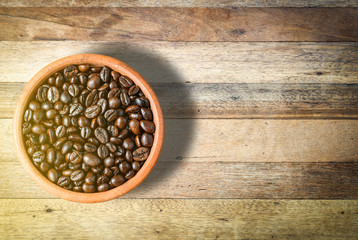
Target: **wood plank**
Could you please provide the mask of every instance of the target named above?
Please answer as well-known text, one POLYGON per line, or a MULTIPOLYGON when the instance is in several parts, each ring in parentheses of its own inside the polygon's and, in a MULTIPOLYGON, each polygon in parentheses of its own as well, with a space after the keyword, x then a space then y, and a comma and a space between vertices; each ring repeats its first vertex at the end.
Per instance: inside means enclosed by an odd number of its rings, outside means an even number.
MULTIPOLYGON (((198 162, 273 162, 353 162, 358 160, 358 121, 354 120, 240 120, 189 119, 165 119, 165 141, 159 162, 161 162, 198 162)), ((0 162, 17 162, 11 130, 12 119, 0 119, 0 142, 9 144, 0 144, 0 162)))
POLYGON ((0 200, 1 213, 0 218, 0 234, 6 239, 46 239, 56 237, 56 239, 111 239, 115 238, 136 239, 140 238, 155 239, 194 239, 198 237, 208 239, 355 239, 357 235, 356 230, 358 226, 358 201, 296 200, 145 200, 120 199, 105 203, 97 204, 80 204, 59 200, 0 200), (103 234, 107 229, 118 229, 108 234, 103 234))
POLYGON ((154 1, 146 0, 123 0, 114 2, 110 0, 88 0, 84 1, 80 0, 74 0, 70 1, 62 0, 2 0, 0 3, 0 7, 220 7, 224 8, 247 7, 358 7, 358 3, 356 1, 346 0, 310 0, 312 1, 300 0, 293 1, 285 0, 277 0, 273 1, 259 0, 254 1, 248 0, 231 0, 227 1, 207 0, 184 0, 176 1, 158 0, 154 1))
POLYGON ((108 55, 121 60, 127 63, 138 71, 151 83, 183 83, 187 82, 196 83, 358 83, 358 43, 333 43, 261 42, 202 42, 198 43, 164 42, 118 42, 112 43, 85 41, 87 42, 67 41, 26 41, 22 42, 0 41, 0 82, 26 82, 40 69, 55 60, 69 55, 83 53, 94 53, 108 55))
POLYGON ((352 8, 232 8, 228 9, 218 8, 62 8, 54 7, 52 8, 0 8, 0 25, 1 31, 0 40, 65 40, 130 41, 154 40, 161 41, 291 41, 358 41, 358 8, 352 8))
MULTIPOLYGON (((151 84, 158 97, 162 107, 165 118, 239 118, 243 119, 252 118, 263 118, 267 119, 274 118, 278 119, 305 118, 310 118, 314 119, 321 118, 358 118, 358 84, 288 84, 284 83, 272 84, 261 84, 257 83, 249 84, 244 83, 234 84, 161 84, 151 84)), ((11 118, 16 106, 16 101, 25 83, 0 83, 0 118, 11 118)))

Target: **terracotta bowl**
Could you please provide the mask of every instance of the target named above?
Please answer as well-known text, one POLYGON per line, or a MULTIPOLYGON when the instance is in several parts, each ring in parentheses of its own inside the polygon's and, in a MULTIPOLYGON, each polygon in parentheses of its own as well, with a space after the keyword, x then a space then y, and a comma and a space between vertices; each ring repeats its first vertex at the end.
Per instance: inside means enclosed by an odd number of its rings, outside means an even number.
POLYGON ((146 178, 153 168, 159 157, 163 143, 164 137, 164 123, 162 111, 158 100, 153 90, 143 77, 128 65, 116 59, 107 56, 95 54, 78 54, 60 59, 51 63, 39 71, 25 86, 18 99, 15 112, 13 124, 13 134, 15 141, 16 151, 23 166, 32 178, 44 189, 57 197, 71 201, 87 203, 103 202, 117 198, 127 193, 136 187, 146 178), (156 130, 154 134, 154 142, 149 156, 142 167, 133 178, 129 180, 122 185, 107 191, 98 193, 80 193, 64 189, 51 182, 38 171, 27 154, 21 131, 21 127, 23 122, 23 115, 26 107, 36 93, 36 89, 52 75, 56 72, 72 64, 84 64, 86 63, 98 66, 107 66, 116 71, 131 78, 141 89, 144 94, 150 101, 151 109, 153 113, 153 121, 156 126, 156 130))

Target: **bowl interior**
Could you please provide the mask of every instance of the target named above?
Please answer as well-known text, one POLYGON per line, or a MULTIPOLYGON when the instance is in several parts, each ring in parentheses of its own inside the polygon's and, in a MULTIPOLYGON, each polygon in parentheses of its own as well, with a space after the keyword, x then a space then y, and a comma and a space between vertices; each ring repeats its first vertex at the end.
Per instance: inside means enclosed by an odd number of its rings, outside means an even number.
POLYGON ((164 122, 162 112, 157 98, 153 90, 143 77, 133 69, 126 64, 116 59, 107 56, 95 54, 80 54, 63 58, 51 63, 38 72, 26 85, 19 97, 16 108, 14 118, 14 131, 15 145, 21 162, 32 178, 42 187, 49 192, 56 196, 67 200, 79 202, 100 202, 110 200, 118 197, 132 190, 142 182, 153 168, 159 156, 163 144, 164 132, 164 122), (36 90, 51 76, 71 64, 89 64, 97 66, 107 66, 116 71, 131 78, 136 85, 138 85, 144 94, 150 101, 151 108, 153 115, 153 121, 156 127, 154 134, 154 140, 149 157, 134 177, 123 184, 117 187, 107 191, 98 193, 81 193, 63 189, 50 181, 39 172, 32 162, 27 153, 21 132, 21 128, 23 121, 23 114, 29 102, 33 99, 36 94, 36 90))

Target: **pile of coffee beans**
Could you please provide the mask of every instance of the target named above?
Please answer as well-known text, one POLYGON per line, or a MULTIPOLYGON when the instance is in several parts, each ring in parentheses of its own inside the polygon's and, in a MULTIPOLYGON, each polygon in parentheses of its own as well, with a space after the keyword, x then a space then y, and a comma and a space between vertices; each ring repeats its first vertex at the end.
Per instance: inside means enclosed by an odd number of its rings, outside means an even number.
POLYGON ((144 95, 140 88, 129 78, 105 66, 101 67, 84 64, 82 65, 70 65, 48 78, 47 82, 40 86, 24 113, 24 121, 22 125, 22 132, 27 151, 35 166, 52 182, 63 188, 70 190, 89 193, 106 191, 122 184, 135 176, 149 156, 154 139, 155 126, 149 100, 144 95))

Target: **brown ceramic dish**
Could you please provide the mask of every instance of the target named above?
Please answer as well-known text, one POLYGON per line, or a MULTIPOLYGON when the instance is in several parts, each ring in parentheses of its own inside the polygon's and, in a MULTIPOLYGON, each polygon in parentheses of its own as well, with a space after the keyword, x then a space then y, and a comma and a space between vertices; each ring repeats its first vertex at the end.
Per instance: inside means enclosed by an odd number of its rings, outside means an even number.
POLYGON ((158 100, 153 90, 144 78, 133 69, 126 64, 116 59, 107 56, 95 54, 80 54, 63 58, 53 62, 42 69, 28 82, 18 98, 13 124, 13 133, 17 152, 22 164, 31 177, 43 188, 47 191, 56 196, 68 200, 77 202, 90 203, 101 202, 114 199, 129 192, 141 183, 147 176, 153 168, 159 157, 163 143, 164 137, 164 122, 161 108, 158 100), (156 126, 156 130, 154 134, 154 142, 149 156, 145 163, 133 178, 121 185, 115 188, 104 192, 96 193, 80 193, 64 189, 51 182, 38 171, 27 154, 21 131, 21 127, 23 122, 23 116, 25 109, 28 104, 30 99, 35 95, 36 91, 34 91, 52 75, 69 65, 74 64, 85 64, 85 63, 98 66, 107 66, 116 71, 131 78, 141 89, 145 96, 150 100, 151 108, 153 115, 153 121, 156 126))

